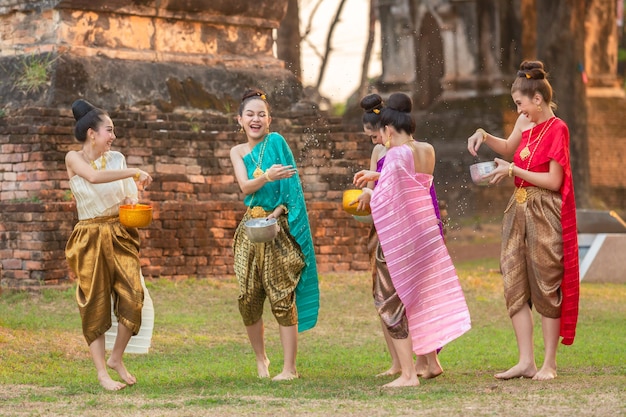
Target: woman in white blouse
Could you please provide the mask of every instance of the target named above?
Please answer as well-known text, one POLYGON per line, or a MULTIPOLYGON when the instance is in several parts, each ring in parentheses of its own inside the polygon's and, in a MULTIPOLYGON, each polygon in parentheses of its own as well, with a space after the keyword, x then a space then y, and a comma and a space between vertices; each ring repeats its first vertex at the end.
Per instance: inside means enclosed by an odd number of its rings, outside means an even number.
POLYGON ((113 123, 107 113, 84 100, 77 100, 71 107, 76 120, 75 138, 83 144, 81 151, 68 151, 65 160, 71 190, 76 201, 79 222, 75 226, 66 246, 66 258, 78 281, 76 296, 82 321, 83 332, 97 370, 99 383, 107 390, 118 390, 136 383, 136 378, 128 372, 123 363, 122 356, 131 336, 138 333, 141 323, 141 312, 144 298, 139 257, 139 236, 136 229, 123 227, 119 221, 119 205, 137 203, 137 184, 147 187, 152 181, 151 176, 143 170, 127 167, 125 159, 121 153, 110 150, 115 137, 113 123), (105 332, 112 326, 111 315, 112 304, 118 323, 118 333, 110 358, 105 363, 105 332), (109 375, 107 366, 115 370, 124 382, 115 381, 109 375))

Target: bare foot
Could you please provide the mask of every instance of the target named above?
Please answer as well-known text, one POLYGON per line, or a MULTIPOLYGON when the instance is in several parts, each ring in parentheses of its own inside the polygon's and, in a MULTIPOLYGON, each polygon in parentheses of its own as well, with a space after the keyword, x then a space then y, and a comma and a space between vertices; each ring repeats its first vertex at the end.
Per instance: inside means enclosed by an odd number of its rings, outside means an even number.
POLYGON ((134 385, 137 381, 135 377, 127 371, 122 361, 118 362, 112 361, 110 357, 106 365, 115 370, 124 381, 129 385, 134 385))
POLYGON ((396 375, 401 373, 401 369, 400 368, 396 368, 392 366, 387 370, 383 372, 376 375, 376 377, 383 377, 396 375))
POLYGON ((126 387, 126 384, 116 381, 111 378, 108 373, 104 372, 102 374, 98 374, 98 380, 101 386, 105 389, 109 391, 115 391, 120 390, 126 387))
POLYGON ((422 378, 427 379, 432 379, 437 377, 443 373, 443 369, 440 368, 438 371, 430 371, 430 370, 421 375, 422 378))
POLYGON ((435 378, 443 373, 443 370, 439 361, 438 356, 434 355, 434 360, 429 360, 427 369, 423 372, 421 376, 425 379, 431 379, 435 378))
POLYGON ((518 364, 506 371, 501 373, 496 374, 493 376, 497 379, 505 380, 517 378, 532 378, 536 375, 537 371, 536 366, 532 364, 525 366, 518 363, 518 364))
POLYGON ((413 386, 418 386, 419 384, 419 380, 416 376, 412 376, 408 378, 404 376, 400 376, 400 377, 393 381, 387 384, 383 385, 383 388, 408 387, 413 386))
POLYGON ((415 364, 415 368, 416 374, 418 377, 422 376, 427 373, 428 373, 428 360, 426 356, 424 355, 418 355, 416 358, 415 364))
POLYGON ((258 377, 261 378, 268 378, 270 377, 269 368, 270 363, 269 359, 266 357, 262 360, 257 360, 257 367, 258 377))
POLYGON ((286 381, 293 380, 299 378, 299 374, 296 372, 286 371, 284 371, 272 378, 272 381, 286 381))
POLYGON ((555 379, 557 377, 557 373, 555 368, 543 366, 533 377, 532 379, 538 381, 542 381, 555 379))

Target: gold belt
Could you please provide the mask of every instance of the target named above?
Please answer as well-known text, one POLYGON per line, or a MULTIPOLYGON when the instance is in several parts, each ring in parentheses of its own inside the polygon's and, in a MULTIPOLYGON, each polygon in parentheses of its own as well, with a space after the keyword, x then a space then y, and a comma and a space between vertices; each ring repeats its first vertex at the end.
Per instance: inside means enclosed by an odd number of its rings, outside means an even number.
MULTIPOLYGON (((517 204, 522 204, 528 201, 532 198, 537 195, 551 193, 553 192, 544 188, 536 187, 518 187, 514 193, 514 197, 517 204)), ((504 212, 506 213, 510 209, 513 204, 512 199, 504 212)))
POLYGON ((247 211, 253 219, 254 218, 263 218, 268 216, 272 212, 268 212, 264 210, 261 206, 255 206, 253 207, 248 207, 247 211))
POLYGON ((515 199, 518 204, 522 204, 535 196, 541 194, 549 193, 553 192, 544 188, 536 187, 519 187, 515 192, 515 199))

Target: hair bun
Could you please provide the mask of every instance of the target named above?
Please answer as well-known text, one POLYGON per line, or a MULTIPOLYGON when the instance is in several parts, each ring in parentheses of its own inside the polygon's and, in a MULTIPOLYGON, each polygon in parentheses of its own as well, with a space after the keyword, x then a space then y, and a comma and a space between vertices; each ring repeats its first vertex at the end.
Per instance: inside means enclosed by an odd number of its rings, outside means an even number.
POLYGON ((262 100, 266 101, 267 99, 265 92, 259 89, 249 89, 244 92, 241 101, 242 102, 249 98, 254 97, 256 96, 261 98, 262 100))
POLYGON ((376 110, 381 110, 383 106, 383 101, 380 95, 374 93, 366 96, 362 99, 360 103, 360 107, 366 112, 376 112, 376 110))
POLYGON ((403 93, 392 93, 387 101, 387 108, 401 112, 406 113, 411 113, 412 109, 412 103, 411 98, 407 95, 403 93))
POLYGON ((93 110, 97 108, 87 101, 83 99, 79 99, 74 101, 72 105, 72 112, 76 122, 93 110))
POLYGON ((520 68, 517 74, 519 78, 520 77, 524 77, 528 79, 543 79, 547 78, 547 74, 541 61, 524 61, 520 64, 520 68))

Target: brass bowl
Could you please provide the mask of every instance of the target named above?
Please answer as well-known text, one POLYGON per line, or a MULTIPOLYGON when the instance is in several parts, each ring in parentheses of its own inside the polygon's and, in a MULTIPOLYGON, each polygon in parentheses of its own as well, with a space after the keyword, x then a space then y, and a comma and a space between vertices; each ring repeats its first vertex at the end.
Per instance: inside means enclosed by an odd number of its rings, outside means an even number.
POLYGON ((364 216, 369 215, 372 211, 368 208, 362 211, 357 209, 358 205, 358 202, 351 204, 350 203, 356 200, 362 193, 362 189, 352 189, 344 191, 343 196, 343 208, 346 212, 355 216, 364 216))
POLYGON ((139 228, 146 227, 151 224, 153 211, 152 206, 145 204, 136 204, 132 205, 120 205, 119 212, 120 223, 125 226, 139 228))
POLYGON ((279 226, 275 218, 268 219, 264 218, 256 218, 246 221, 244 225, 246 233, 251 242, 258 243, 263 243, 271 241, 276 237, 279 229, 279 226))

